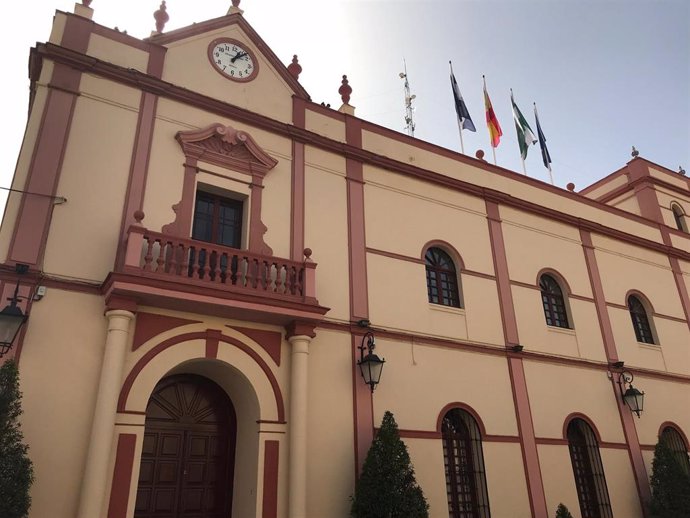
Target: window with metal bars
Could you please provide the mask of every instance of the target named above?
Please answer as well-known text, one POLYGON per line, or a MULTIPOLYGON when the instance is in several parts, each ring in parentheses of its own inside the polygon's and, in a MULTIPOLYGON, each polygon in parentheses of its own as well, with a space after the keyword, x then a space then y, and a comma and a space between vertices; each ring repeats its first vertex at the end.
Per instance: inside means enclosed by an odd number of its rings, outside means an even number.
POLYGON ((672 451, 674 456, 678 461, 680 465, 687 474, 690 474, 690 459, 688 455, 687 447, 680 433, 675 428, 668 426, 663 429, 660 439, 672 451))
POLYGON ((540 288, 544 312, 547 325, 562 328, 570 328, 565 302, 562 290, 559 284, 551 275, 543 274, 540 278, 540 288))
POLYGON ((639 298, 631 294, 628 299, 628 306, 637 341, 640 342, 650 344, 655 344, 655 342, 652 330, 645 307, 639 298))
POLYGON ((426 275, 428 295, 428 299, 431 303, 454 307, 462 307, 458 283, 458 278, 454 262, 450 256, 440 248, 432 247, 427 250, 425 255, 426 275))
POLYGON ((674 204, 671 207, 677 229, 683 232, 688 232, 686 224, 684 217, 684 213, 678 205, 674 204))
POLYGON ((591 428, 584 420, 576 418, 569 423, 567 431, 568 444, 581 513, 581 518, 613 518, 603 467, 595 434, 591 428))
POLYGON ((446 412, 442 422, 442 437, 449 518, 490 518, 490 513, 480 430, 474 418, 466 411, 456 408, 446 412))

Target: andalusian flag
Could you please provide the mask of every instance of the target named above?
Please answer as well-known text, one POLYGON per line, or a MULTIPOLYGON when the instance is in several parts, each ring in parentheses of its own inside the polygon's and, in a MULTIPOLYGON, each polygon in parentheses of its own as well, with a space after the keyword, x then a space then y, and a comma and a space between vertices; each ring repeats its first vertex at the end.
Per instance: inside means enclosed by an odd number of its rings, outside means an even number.
POLYGON ((499 145, 502 132, 500 125, 493 110, 492 106, 486 87, 486 82, 484 78, 484 95, 486 116, 486 120, 489 132, 492 147, 495 148, 499 145))
POLYGON ((537 143, 537 140, 526 120, 515 103, 513 96, 512 89, 511 90, 511 99, 513 114, 521 155, 523 160, 526 159, 529 145, 537 143))

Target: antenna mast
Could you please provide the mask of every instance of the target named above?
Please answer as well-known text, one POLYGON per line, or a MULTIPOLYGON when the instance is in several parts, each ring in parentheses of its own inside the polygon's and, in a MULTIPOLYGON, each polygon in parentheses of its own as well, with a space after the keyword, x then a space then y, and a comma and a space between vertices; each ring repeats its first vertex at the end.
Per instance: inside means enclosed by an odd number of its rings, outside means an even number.
POLYGON ((416 95, 410 93, 410 86, 409 84, 405 60, 403 60, 404 64, 404 71, 399 74, 400 78, 404 79, 405 106, 406 110, 405 120, 406 124, 405 128, 409 136, 414 137, 415 124, 413 118, 414 109, 412 106, 412 102, 416 97, 416 95))

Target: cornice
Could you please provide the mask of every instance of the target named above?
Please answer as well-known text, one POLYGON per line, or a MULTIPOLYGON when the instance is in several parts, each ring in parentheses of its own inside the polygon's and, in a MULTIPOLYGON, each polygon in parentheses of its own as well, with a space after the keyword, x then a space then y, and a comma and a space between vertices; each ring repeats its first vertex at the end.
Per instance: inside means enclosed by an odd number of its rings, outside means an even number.
MULTIPOLYGON (((312 132, 183 88, 133 69, 128 69, 87 56, 53 44, 38 44, 36 51, 39 56, 64 64, 81 71, 93 74, 179 102, 268 131, 276 133, 293 140, 396 173, 406 175, 440 186, 470 194, 498 203, 541 215, 586 230, 605 235, 690 262, 690 253, 667 245, 608 227, 604 225, 512 196, 506 193, 453 178, 340 142, 312 132)), ((647 219, 568 191, 541 185, 537 180, 528 182, 533 188, 547 190, 552 193, 590 206, 618 217, 622 217, 655 230, 660 230, 660 225, 647 219)), ((477 159, 471 165, 489 171, 504 174, 504 170, 477 159)), ((457 160, 464 162, 471 159, 457 155, 457 160)))

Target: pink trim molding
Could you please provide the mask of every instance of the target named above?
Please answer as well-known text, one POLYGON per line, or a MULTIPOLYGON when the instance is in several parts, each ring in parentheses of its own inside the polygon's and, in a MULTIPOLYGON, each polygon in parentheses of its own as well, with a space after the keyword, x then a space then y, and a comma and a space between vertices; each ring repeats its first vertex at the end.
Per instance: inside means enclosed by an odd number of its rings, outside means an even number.
POLYGON ((128 433, 121 433, 118 437, 115 462, 110 497, 107 518, 126 518, 129 500, 130 489, 134 460, 136 441, 136 435, 128 433))
POLYGON ((198 321, 184 319, 157 314, 143 312, 139 312, 136 319, 136 323, 133 335, 132 350, 133 352, 147 341, 156 336, 164 332, 182 326, 200 322, 198 321))
POLYGON ((279 468, 279 441, 273 440, 268 440, 265 442, 264 461, 263 494, 262 505, 262 518, 276 518, 278 511, 278 490, 279 468))

